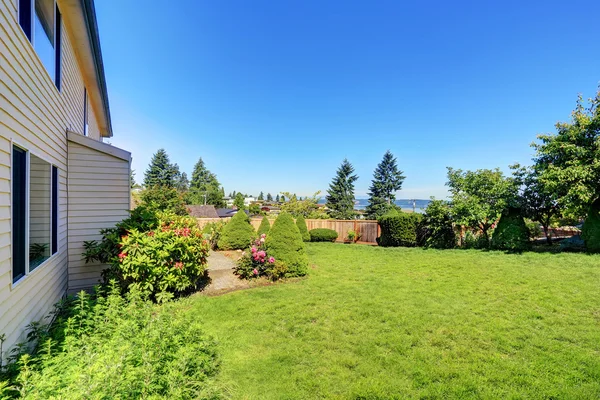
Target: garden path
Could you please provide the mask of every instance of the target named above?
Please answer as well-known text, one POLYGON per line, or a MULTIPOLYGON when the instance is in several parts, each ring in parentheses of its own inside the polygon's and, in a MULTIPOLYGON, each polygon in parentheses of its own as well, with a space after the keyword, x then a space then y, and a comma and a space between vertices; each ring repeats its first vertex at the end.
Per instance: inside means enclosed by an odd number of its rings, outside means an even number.
POLYGON ((223 253, 212 251, 210 251, 208 259, 208 271, 211 281, 207 288, 203 292, 207 294, 217 294, 250 287, 250 284, 246 281, 240 279, 233 273, 233 269, 236 263, 230 258, 226 257, 223 253))

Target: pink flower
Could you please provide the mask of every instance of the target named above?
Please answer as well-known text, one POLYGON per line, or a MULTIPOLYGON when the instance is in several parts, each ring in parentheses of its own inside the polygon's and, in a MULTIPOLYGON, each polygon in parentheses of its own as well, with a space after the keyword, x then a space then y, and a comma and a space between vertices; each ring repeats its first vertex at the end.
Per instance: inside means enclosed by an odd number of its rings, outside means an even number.
POLYGON ((262 250, 257 253, 259 257, 264 258, 266 256, 266 252, 262 250))
POLYGON ((258 271, 255 267, 255 269, 253 269, 253 273, 254 275, 258 275, 258 271))
POLYGON ((261 234, 261 239, 265 239, 266 238, 266 234, 262 233, 264 234, 261 234))
POLYGON ((121 252, 118 256, 121 262, 126 258, 127 254, 128 253, 125 253, 121 252))
POLYGON ((265 241, 265 238, 261 238, 260 241, 262 243, 266 242, 265 241))
POLYGON ((251 251, 252 253, 256 253, 257 252, 257 248, 254 246, 252 246, 251 251))
POLYGON ((175 263, 175 268, 176 268, 181 270, 183 267, 183 263, 180 261, 179 261, 175 263))
POLYGON ((274 263, 275 261, 274 257, 271 256, 269 259, 269 263, 274 263))

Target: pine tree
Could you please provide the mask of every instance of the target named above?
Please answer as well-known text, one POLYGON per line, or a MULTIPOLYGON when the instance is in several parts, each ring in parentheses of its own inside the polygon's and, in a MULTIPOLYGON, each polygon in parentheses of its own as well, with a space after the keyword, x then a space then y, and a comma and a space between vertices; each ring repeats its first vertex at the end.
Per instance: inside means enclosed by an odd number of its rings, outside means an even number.
POLYGON ((275 200, 278 204, 280 202, 280 198, 279 194, 277 194, 275 200))
POLYGON ((135 170, 131 169, 130 170, 130 188, 134 188, 136 186, 135 175, 135 170))
POLYGON ((184 172, 180 174, 179 173, 176 179, 175 186, 176 189, 181 192, 187 192, 189 188, 189 181, 185 172, 184 172))
POLYGON ((169 157, 164 149, 159 149, 153 156, 148 168, 145 172, 144 186, 148 187, 157 186, 162 186, 170 188, 173 188, 175 184, 175 179, 178 172, 178 167, 170 163, 169 157))
POLYGON ((266 199, 267 201, 272 202, 273 200, 273 198, 271 194, 269 193, 268 192, 266 199))
POLYGON ((374 177, 371 185, 369 189, 369 204, 366 208, 366 214, 368 219, 376 219, 384 214, 392 207, 395 200, 395 192, 401 189, 405 176, 401 175, 404 173, 397 168, 397 161, 393 154, 388 150, 374 172, 374 177))
POLYGON ((354 169, 351 163, 346 159, 344 159, 335 176, 330 184, 326 198, 326 205, 329 209, 329 215, 335 219, 354 219, 354 205, 355 201, 354 188, 354 182, 359 178, 354 173, 354 169))
POLYGON ((236 206, 238 210, 243 210, 245 206, 244 201, 245 200, 243 194, 238 192, 235 197, 234 202, 234 206, 236 206))
POLYGON ((264 200, 264 195, 262 191, 261 191, 258 197, 258 200, 262 200, 260 201, 264 200))
POLYGON ((281 203, 282 202, 285 202, 286 200, 285 196, 283 194, 280 198, 281 203))
POLYGON ((207 169, 201 157, 194 167, 190 184, 190 189, 189 202, 196 204, 208 204, 213 205, 216 207, 225 207, 224 196, 224 192, 220 184, 217 179, 216 175, 207 169))

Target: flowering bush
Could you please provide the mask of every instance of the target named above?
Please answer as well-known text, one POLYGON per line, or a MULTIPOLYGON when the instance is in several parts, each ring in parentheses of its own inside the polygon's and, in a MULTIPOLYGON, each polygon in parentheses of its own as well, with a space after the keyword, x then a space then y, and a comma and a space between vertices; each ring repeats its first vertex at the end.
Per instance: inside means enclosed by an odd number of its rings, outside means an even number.
POLYGON ((265 276, 274 280, 281 278, 285 275, 285 267, 282 263, 277 261, 274 257, 268 255, 265 245, 266 235, 262 234, 259 238, 255 240, 249 250, 244 251, 235 268, 234 272, 242 278, 249 279, 265 276))

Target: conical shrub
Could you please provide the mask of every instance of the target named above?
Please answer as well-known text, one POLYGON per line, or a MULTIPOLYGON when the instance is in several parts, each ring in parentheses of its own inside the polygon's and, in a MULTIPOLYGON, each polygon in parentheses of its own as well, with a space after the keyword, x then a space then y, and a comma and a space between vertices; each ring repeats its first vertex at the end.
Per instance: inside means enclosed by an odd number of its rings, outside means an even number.
POLYGON ((304 242, 310 242, 311 238, 308 230, 306 222, 303 216, 301 214, 296 220, 296 224, 299 230, 301 235, 304 242))
POLYGON ((287 268, 286 276, 301 276, 306 275, 308 267, 308 259, 306 254, 302 237, 299 230, 290 214, 285 212, 280 214, 274 223, 266 239, 266 243, 267 253, 278 261, 283 263, 287 268))
POLYGON ((271 228, 271 226, 269 220, 266 216, 264 216, 259 227, 257 232, 258 236, 262 235, 263 234, 268 234, 271 228))
POLYGON ((225 250, 244 249, 248 248, 251 242, 255 238, 256 233, 250 222, 248 217, 244 211, 240 209, 224 227, 219 241, 218 242, 218 249, 225 250))
POLYGON ((530 247, 529 236, 529 232, 526 224, 521 214, 520 209, 511 207, 503 213, 493 233, 491 247, 497 250, 503 250, 517 252, 521 252, 528 249, 530 247))
POLYGON ((596 253, 600 252, 600 199, 598 199, 590 207, 582 229, 582 237, 585 243, 586 250, 592 253, 596 253))

